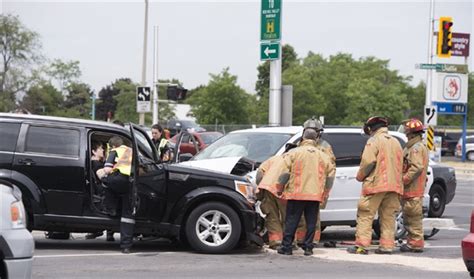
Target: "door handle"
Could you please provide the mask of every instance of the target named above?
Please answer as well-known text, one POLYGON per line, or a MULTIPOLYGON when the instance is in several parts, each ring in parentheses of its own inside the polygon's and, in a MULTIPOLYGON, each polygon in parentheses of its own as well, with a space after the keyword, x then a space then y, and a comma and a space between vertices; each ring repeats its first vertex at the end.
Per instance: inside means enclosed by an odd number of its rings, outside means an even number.
POLYGON ((337 179, 346 179, 349 177, 345 175, 340 175, 342 176, 336 176, 337 179))
POLYGON ((37 163, 31 159, 21 159, 17 162, 20 164, 28 166, 34 165, 37 163))

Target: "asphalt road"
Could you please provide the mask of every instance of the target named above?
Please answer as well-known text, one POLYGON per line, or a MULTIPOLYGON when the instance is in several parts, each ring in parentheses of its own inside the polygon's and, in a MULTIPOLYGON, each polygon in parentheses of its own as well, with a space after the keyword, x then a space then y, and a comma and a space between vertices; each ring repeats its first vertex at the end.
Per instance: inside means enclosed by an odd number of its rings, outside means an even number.
POLYGON ((461 256, 460 241, 468 232, 471 212, 474 208, 474 185, 472 176, 459 176, 455 199, 447 207, 443 218, 452 218, 457 226, 447 229, 443 229, 431 239, 427 241, 425 252, 421 254, 401 254, 397 252, 392 255, 352 255, 345 252, 346 246, 340 243, 354 240, 354 229, 347 227, 330 227, 322 233, 322 242, 333 240, 338 241, 338 248, 317 248, 313 256, 305 258, 301 250, 295 252, 293 256, 282 256, 269 249, 250 246, 245 247, 226 255, 209 255, 194 253, 189 248, 179 247, 162 240, 137 241, 133 254, 125 255, 119 252, 118 243, 105 242, 105 236, 94 240, 84 240, 84 234, 74 234, 74 239, 66 240, 46 240, 42 232, 34 232, 36 247, 33 268, 33 278, 184 278, 255 278, 259 277, 274 278, 290 277, 295 278, 410 278, 470 278, 465 269, 461 256))

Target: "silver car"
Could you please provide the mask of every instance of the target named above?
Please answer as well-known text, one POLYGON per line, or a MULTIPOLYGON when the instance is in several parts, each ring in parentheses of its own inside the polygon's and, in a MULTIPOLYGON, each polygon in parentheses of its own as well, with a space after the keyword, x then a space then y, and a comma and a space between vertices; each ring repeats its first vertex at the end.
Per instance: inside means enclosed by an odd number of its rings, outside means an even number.
POLYGON ((24 208, 21 197, 21 192, 17 187, 6 181, 0 180, 0 258, 1 262, 0 271, 0 278, 10 278, 14 279, 21 278, 30 278, 31 274, 34 248, 34 241, 32 235, 26 228, 26 217, 24 208))

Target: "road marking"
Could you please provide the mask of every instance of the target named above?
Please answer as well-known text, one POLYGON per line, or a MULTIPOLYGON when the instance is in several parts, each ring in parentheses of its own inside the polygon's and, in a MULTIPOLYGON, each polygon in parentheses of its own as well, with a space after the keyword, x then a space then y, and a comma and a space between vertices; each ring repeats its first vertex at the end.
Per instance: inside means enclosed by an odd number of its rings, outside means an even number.
POLYGON ((473 207, 474 209, 474 204, 472 203, 451 203, 446 206, 448 207, 473 207))
POLYGON ((121 253, 109 253, 81 254, 65 254, 45 255, 36 255, 32 258, 51 258, 70 257, 87 257, 100 256, 98 257, 107 256, 142 256, 159 255, 174 254, 177 252, 138 252, 136 253, 125 254, 121 253))
MULTIPOLYGON (((386 265, 387 263, 399 265, 423 270, 445 272, 447 271, 452 272, 465 272, 466 268, 461 258, 449 259, 439 259, 428 257, 415 257, 407 255, 399 255, 395 254, 391 255, 382 255, 374 254, 373 249, 369 255, 358 255, 350 254, 344 249, 314 249, 312 257, 329 260, 340 261, 345 261, 365 263, 383 264, 386 265)), ((292 252, 295 255, 304 257, 302 250, 292 252)), ((277 253, 274 250, 266 249, 267 253, 277 253)))

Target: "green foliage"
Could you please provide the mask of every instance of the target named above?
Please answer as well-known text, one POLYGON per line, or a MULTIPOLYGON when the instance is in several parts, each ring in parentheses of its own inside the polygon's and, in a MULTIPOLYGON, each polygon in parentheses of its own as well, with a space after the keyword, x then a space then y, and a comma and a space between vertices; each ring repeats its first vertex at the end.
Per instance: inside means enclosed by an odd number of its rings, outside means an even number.
POLYGON ((22 24, 17 16, 6 14, 7 15, 0 14, 0 54, 2 61, 0 62, 1 66, 0 79, 0 107, 1 111, 9 111, 15 108, 15 97, 17 93, 26 89, 28 81, 31 75, 32 66, 41 59, 38 53, 40 48, 39 35, 32 31, 22 24))
POLYGON ((63 115, 60 111, 64 103, 62 94, 55 87, 49 83, 42 83, 32 87, 27 91, 26 95, 21 102, 21 107, 25 108, 30 112, 34 114, 47 115, 63 115))
POLYGON ((255 99, 241 88, 237 84, 237 77, 229 73, 229 68, 225 68, 219 75, 210 74, 211 78, 207 86, 202 87, 194 91, 188 102, 192 107, 192 111, 197 120, 201 124, 213 124, 217 123, 234 124, 245 124, 249 123, 249 108, 255 99))
POLYGON ((46 70, 47 74, 51 77, 58 81, 59 87, 61 92, 70 84, 81 76, 81 71, 79 65, 80 61, 67 61, 65 62, 59 59, 55 59, 51 64, 46 70))

